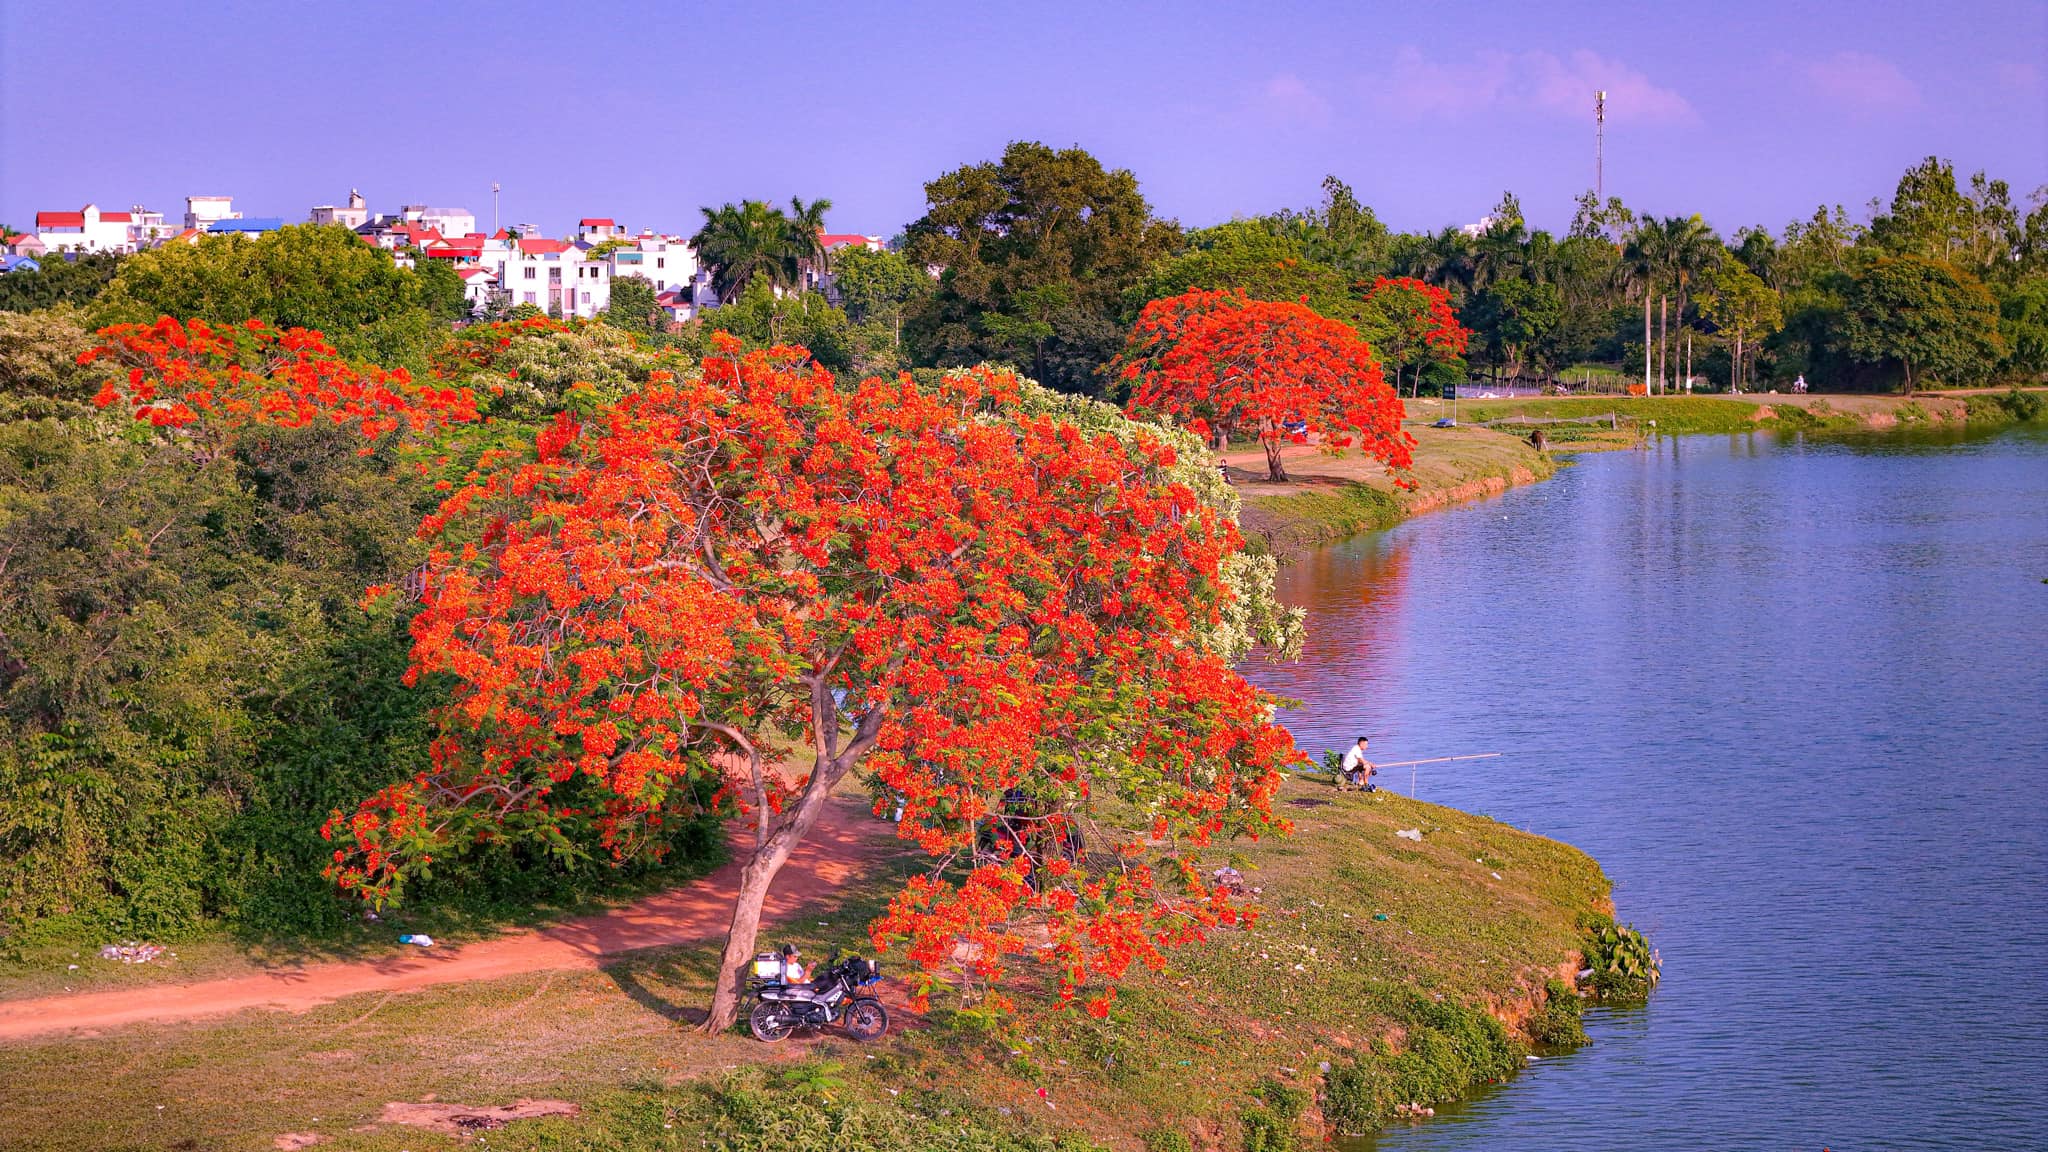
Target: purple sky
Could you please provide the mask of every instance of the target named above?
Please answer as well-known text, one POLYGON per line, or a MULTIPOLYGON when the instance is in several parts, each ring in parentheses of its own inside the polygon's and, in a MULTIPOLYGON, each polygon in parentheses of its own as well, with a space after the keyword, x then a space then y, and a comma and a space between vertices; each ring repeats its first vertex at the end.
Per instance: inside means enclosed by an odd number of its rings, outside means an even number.
POLYGON ((112 3, 15 0, 0 3, 0 221, 26 227, 36 210, 143 203, 177 217, 185 194, 233 194, 244 213, 297 219, 359 186, 376 212, 415 202, 471 207, 488 226, 491 181, 503 183, 502 220, 562 232, 586 214, 672 231, 694 230, 699 205, 749 197, 830 196, 833 229, 890 234, 921 213, 923 182, 957 165, 994 157, 1013 138, 1084 146, 1111 165, 1132 168, 1157 210, 1193 226, 1315 201, 1323 174, 1340 174, 1396 228, 1470 222, 1512 187, 1535 224, 1562 229, 1575 194, 1593 183, 1592 91, 1609 90, 1606 188, 1641 210, 1702 212, 1718 228, 1785 223, 1823 201, 1859 209, 1930 152, 2009 180, 2018 199, 2048 180, 2048 3, 1733 0, 1711 5, 1396 4, 1392 2, 1008 5, 945 1, 894 5, 666 2, 641 4, 112 3))

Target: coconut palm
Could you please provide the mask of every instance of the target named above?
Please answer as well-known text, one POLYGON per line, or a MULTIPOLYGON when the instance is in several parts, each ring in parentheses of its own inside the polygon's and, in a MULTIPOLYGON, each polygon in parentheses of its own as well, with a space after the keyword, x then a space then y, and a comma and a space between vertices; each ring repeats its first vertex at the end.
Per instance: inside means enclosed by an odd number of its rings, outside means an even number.
POLYGON ((703 208, 704 224, 690 241, 701 263, 713 270, 713 285, 722 304, 737 299, 757 276, 766 276, 779 287, 791 283, 789 253, 790 221, 782 212, 763 201, 746 200, 737 205, 728 203, 717 209, 703 208))
POLYGON ((1665 284, 1668 261, 1668 236, 1654 220, 1645 220, 1630 231, 1614 273, 1619 285, 1629 297, 1641 296, 1644 306, 1644 383, 1647 392, 1651 381, 1651 359, 1654 340, 1652 330, 1652 306, 1660 286, 1665 284))
MULTIPOLYGON (((1693 287, 1724 258, 1726 251, 1717 234, 1696 214, 1685 218, 1671 217, 1664 220, 1666 270, 1677 299, 1677 314, 1682 332, 1687 326, 1686 313, 1693 287)), ((1690 376, 1690 354, 1688 350, 1686 371, 1690 376)))
POLYGON ((791 197, 784 258, 786 281, 791 284, 802 284, 805 268, 821 278, 829 271, 830 255, 823 242, 825 213, 832 209, 832 201, 820 197, 807 204, 798 197, 791 197))

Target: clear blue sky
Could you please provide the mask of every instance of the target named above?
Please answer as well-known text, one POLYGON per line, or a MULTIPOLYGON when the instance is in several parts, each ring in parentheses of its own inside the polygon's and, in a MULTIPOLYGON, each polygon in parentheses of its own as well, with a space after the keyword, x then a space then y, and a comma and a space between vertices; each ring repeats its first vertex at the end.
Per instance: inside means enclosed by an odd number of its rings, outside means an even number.
POLYGON ((186 194, 233 194, 244 213, 296 219, 361 187, 375 211, 413 202, 470 207, 488 225, 491 181, 504 184, 502 220, 562 232, 586 214, 674 231, 694 229, 699 205, 749 197, 830 196, 834 230, 891 233, 921 213, 923 182, 1022 138, 1085 146, 1109 164, 1133 169, 1155 208, 1192 226, 1314 201, 1324 173, 1340 174, 1396 228, 1430 228, 1477 219, 1506 187, 1518 191, 1533 222, 1560 229, 1593 176, 1592 91, 1609 89, 1606 188, 1641 210, 1702 213, 1718 228, 1783 223, 1823 201, 1859 208, 1930 152, 2009 180, 2019 198, 2048 180, 2048 3, 1743 0, 1681 5, 1327 3, 1085 4, 669 2, 544 4, 201 2, 182 4, 3 0, 0 16, 0 221, 23 227, 37 210, 145 203, 175 217, 186 194))

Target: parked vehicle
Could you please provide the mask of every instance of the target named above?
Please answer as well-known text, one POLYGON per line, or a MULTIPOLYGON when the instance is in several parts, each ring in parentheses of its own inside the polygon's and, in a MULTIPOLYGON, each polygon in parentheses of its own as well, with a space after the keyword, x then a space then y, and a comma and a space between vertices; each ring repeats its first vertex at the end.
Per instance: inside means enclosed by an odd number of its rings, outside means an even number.
POLYGON ((872 1041, 884 1035, 889 1027, 886 1009, 870 990, 881 978, 879 963, 856 955, 840 958, 837 953, 813 971, 804 969, 795 949, 787 946, 781 952, 759 954, 754 962, 747 986, 753 1003, 748 1015, 749 1028, 757 1039, 769 1043, 781 1042, 800 1028, 820 1029, 836 1025, 857 1041, 872 1041))

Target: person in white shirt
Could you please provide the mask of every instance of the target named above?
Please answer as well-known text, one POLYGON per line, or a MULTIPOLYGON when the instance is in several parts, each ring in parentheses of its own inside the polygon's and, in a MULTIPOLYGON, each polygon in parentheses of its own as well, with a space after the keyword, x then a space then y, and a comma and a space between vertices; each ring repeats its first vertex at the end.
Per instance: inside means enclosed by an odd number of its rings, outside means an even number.
POLYGON ((1343 759, 1340 786, 1347 782, 1353 787, 1366 791, 1376 791, 1376 787, 1370 783, 1370 777, 1376 774, 1376 768, 1366 757, 1369 742, 1366 736, 1361 735, 1343 759))

